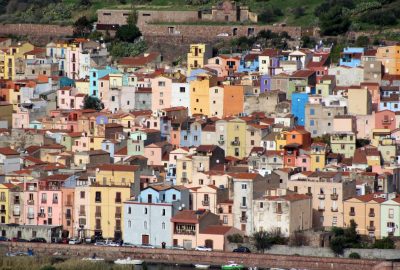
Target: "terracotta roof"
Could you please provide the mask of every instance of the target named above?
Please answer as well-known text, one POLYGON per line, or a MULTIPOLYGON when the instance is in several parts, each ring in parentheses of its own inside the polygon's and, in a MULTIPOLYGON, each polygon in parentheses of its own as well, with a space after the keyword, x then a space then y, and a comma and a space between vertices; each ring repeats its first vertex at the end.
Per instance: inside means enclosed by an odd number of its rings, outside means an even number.
POLYGON ((125 57, 120 59, 119 63, 120 65, 135 66, 145 66, 145 65, 154 61, 155 61, 160 54, 157 52, 151 52, 153 53, 149 53, 147 56, 143 55, 134 57, 125 57))
POLYGON ((237 179, 249 179, 253 180, 259 176, 259 174, 255 173, 230 173, 229 175, 234 178, 237 179))
POLYGON ((205 126, 204 126, 202 130, 202 131, 207 132, 215 132, 216 129, 214 124, 209 124, 205 126))
POLYGON ((18 155, 20 154, 16 151, 8 147, 3 147, 1 148, 0 149, 0 154, 7 156, 12 155, 18 155))
POLYGON ((199 210, 195 211, 191 210, 181 210, 183 211, 179 211, 175 216, 174 215, 171 219, 172 222, 191 223, 194 224, 198 223, 200 219, 210 212, 206 211, 207 210, 199 210))
POLYGON ((61 149, 65 148, 65 146, 58 144, 52 144, 48 145, 44 145, 39 148, 48 149, 61 149))
POLYGON ((354 197, 356 199, 365 202, 375 201, 379 203, 386 201, 386 199, 378 196, 381 194, 377 193, 373 193, 375 194, 368 194, 360 196, 354 197))
POLYGON ((233 227, 229 226, 215 225, 210 225, 208 226, 199 233, 202 234, 209 234, 224 235, 230 231, 233 227))
POLYGON ((288 201, 295 201, 308 199, 312 198, 309 196, 304 194, 300 194, 294 193, 293 194, 289 194, 282 196, 267 196, 264 198, 271 200, 278 200, 282 199, 288 201))
POLYGON ((138 170, 139 168, 139 166, 135 165, 130 165, 112 164, 103 164, 96 167, 100 170, 107 171, 126 171, 133 172, 138 170))
POLYGON ((39 179, 39 180, 52 181, 64 181, 70 177, 72 175, 62 174, 53 174, 55 175, 50 175, 39 179))
POLYGON ((295 72, 289 77, 308 77, 314 74, 316 72, 312 70, 299 70, 295 72))
POLYGON ((216 145, 201 145, 197 147, 196 150, 198 152, 210 152, 214 151, 217 147, 216 145))

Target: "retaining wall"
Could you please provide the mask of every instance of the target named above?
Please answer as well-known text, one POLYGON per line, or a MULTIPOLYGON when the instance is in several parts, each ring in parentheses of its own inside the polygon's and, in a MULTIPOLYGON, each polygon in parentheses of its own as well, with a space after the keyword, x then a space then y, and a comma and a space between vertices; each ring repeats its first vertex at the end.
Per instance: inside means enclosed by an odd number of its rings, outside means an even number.
POLYGON ((91 256, 94 252, 99 257, 101 257, 112 260, 129 256, 133 258, 142 259, 149 261, 169 263, 205 263, 215 265, 221 265, 231 261, 244 264, 246 266, 255 266, 263 268, 269 267, 306 269, 313 270, 354 270, 358 269, 367 270, 400 270, 400 263, 385 262, 377 260, 370 260, 364 259, 356 260, 340 258, 307 257, 297 256, 289 256, 266 254, 245 254, 225 252, 205 252, 181 250, 147 249, 124 247, 106 247, 87 245, 66 245, 50 244, 28 243, 16 243, 2 242, 0 245, 1 254, 7 251, 25 251, 31 247, 37 255, 52 255, 56 252, 60 255, 64 255, 68 257, 82 257, 91 256))
POLYGON ((41 24, 0 24, 0 35, 6 35, 10 34, 24 36, 24 35, 33 36, 59 37, 70 36, 73 34, 73 30, 72 26, 47 25, 41 24))

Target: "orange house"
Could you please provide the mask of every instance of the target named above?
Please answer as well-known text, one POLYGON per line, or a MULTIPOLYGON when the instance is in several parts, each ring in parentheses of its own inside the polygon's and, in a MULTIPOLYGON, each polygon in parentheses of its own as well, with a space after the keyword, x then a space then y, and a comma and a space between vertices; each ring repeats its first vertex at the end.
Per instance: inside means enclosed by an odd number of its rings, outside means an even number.
POLYGON ((311 137, 311 133, 307 131, 303 128, 299 127, 297 127, 288 132, 286 136, 286 144, 297 144, 301 145, 301 148, 305 149, 309 149, 311 145, 312 141, 311 137))
POLYGON ((237 115, 242 112, 243 112, 244 108, 244 87, 241 85, 225 85, 224 88, 223 109, 223 117, 237 115))

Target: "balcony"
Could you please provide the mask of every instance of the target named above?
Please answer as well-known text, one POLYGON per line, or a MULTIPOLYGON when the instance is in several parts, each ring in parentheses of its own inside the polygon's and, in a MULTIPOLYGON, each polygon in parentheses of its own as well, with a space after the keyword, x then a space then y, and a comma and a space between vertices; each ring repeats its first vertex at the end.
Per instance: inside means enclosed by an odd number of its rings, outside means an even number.
POLYGON ((94 226, 96 227, 93 229, 98 230, 102 230, 101 227, 102 226, 98 224, 94 226))
POLYGON ((113 230, 117 231, 121 231, 122 229, 121 230, 121 225, 119 225, 115 226, 115 229, 113 230))
POLYGON ((204 172, 205 168, 204 170, 204 167, 198 167, 197 170, 199 172, 204 172))
POLYGON ((27 203, 29 205, 34 205, 34 200, 28 200, 27 203))
POLYGON ((240 218, 240 222, 243 223, 247 223, 247 216, 241 216, 240 218))
POLYGON ((331 200, 338 200, 338 194, 336 193, 332 194, 331 195, 331 200))
POLYGON ((335 207, 331 207, 331 211, 334 212, 338 212, 338 208, 336 205, 335 207))
POLYGON ((38 215, 38 217, 43 218, 47 217, 46 216, 46 214, 42 212, 39 212, 38 215))
POLYGON ((65 214, 65 218, 67 219, 71 219, 72 217, 72 215, 70 214, 65 214))
POLYGON ((34 219, 34 213, 28 213, 27 216, 28 219, 34 219))
POLYGON ((0 209, 0 214, 6 214, 6 209, 0 209))
POLYGON ((318 194, 318 199, 323 200, 325 199, 325 194, 318 194))
POLYGON ((187 183, 188 182, 188 178, 184 177, 182 177, 181 180, 182 183, 187 183))
POLYGON ((13 216, 20 216, 20 211, 15 211, 14 209, 13 214, 13 216))
POLYGON ((58 204, 58 199, 56 200, 52 200, 52 204, 58 204))
POLYGON ((115 214, 115 218, 116 218, 120 219, 121 217, 121 213, 116 212, 115 214))
POLYGON ((175 230, 174 234, 175 232, 175 234, 188 235, 195 235, 196 233, 195 231, 191 230, 175 230))
POLYGON ((367 230, 370 231, 375 231, 375 226, 367 226, 367 230))
POLYGON ((375 213, 373 212, 371 212, 367 215, 370 217, 375 217, 375 213))
POLYGON ((245 205, 241 204, 240 207, 242 209, 247 209, 247 205, 245 205))
POLYGON ((219 140, 218 143, 220 145, 224 145, 225 141, 223 140, 219 140))
POLYGON ((52 218, 52 213, 48 213, 47 216, 48 214, 48 218, 52 218))
POLYGON ((312 197, 313 194, 311 192, 307 192, 306 195, 312 197))
POLYGON ((41 203, 42 204, 47 204, 47 200, 43 200, 42 198, 41 203))
POLYGON ((354 211, 350 211, 349 214, 349 216, 355 216, 355 212, 354 211))
POLYGON ((85 211, 79 211, 79 216, 84 216, 85 218, 86 214, 85 211))
POLYGON ((120 204, 121 202, 121 198, 117 198, 115 199, 115 203, 116 203, 120 204))
POLYGON ((73 205, 73 203, 72 202, 67 200, 66 204, 64 205, 67 206, 72 207, 73 205))
POLYGON ((6 198, 4 197, 0 197, 0 202, 5 202, 6 200, 6 198))
POLYGON ((20 200, 14 200, 14 204, 19 205, 20 204, 20 200))
POLYGON ((205 206, 209 206, 210 204, 210 202, 208 201, 202 201, 202 205, 205 206))
POLYGON ((101 217, 101 212, 95 212, 95 217, 101 217))
POLYGON ((240 141, 236 140, 235 140, 231 142, 231 145, 234 146, 240 146, 240 141))
POLYGON ((318 211, 325 211, 325 206, 318 206, 318 211))
POLYGON ((102 202, 101 198, 96 198, 95 201, 95 203, 101 203, 102 202))

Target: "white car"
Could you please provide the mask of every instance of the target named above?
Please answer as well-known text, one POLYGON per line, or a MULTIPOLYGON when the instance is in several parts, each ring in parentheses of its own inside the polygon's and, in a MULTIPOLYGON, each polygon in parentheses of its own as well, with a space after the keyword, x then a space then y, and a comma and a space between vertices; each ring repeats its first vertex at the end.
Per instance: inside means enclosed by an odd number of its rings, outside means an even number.
POLYGON ((103 241, 99 241, 94 244, 96 246, 106 246, 107 244, 103 241))
POLYGON ((171 249, 178 250, 184 250, 184 247, 182 246, 172 246, 171 249))
POLYGON ((75 239, 70 239, 68 243, 68 244, 72 245, 81 244, 81 240, 77 238, 73 238, 75 239))
POLYGON ((197 251, 212 251, 212 248, 207 247, 203 246, 198 246, 194 249, 197 251))
POLYGON ((115 242, 110 242, 105 245, 109 246, 116 247, 120 246, 120 244, 115 242))
POLYGON ((125 242, 121 245, 124 247, 135 247, 137 246, 133 244, 128 242, 125 242))
POLYGON ((152 245, 148 244, 143 244, 137 247, 144 248, 148 248, 152 249, 156 248, 152 245))

